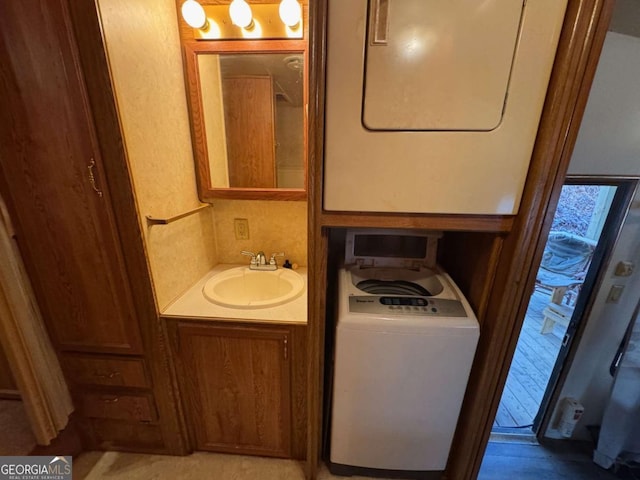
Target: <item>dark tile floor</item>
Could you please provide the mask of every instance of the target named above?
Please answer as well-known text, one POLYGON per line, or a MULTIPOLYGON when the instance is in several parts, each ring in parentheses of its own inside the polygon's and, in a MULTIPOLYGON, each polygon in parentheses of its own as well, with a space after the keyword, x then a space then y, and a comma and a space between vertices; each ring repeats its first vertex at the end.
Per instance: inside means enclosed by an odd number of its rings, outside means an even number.
POLYGON ((571 442, 557 441, 544 446, 537 444, 521 442, 500 442, 492 441, 488 445, 478 479, 483 480, 615 480, 625 479, 636 480, 630 471, 620 472, 616 475, 601 468, 592 461, 592 454, 593 446, 588 442, 571 442))

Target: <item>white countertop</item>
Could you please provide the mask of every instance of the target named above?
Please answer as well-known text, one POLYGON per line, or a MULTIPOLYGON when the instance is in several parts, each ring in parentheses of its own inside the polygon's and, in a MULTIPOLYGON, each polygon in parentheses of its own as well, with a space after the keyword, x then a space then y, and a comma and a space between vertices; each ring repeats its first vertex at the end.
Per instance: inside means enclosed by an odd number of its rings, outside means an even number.
POLYGON ((203 293, 203 288, 208 279, 214 275, 228 269, 247 265, 221 264, 215 267, 161 312, 162 316, 169 317, 206 318, 217 320, 247 321, 265 323, 290 323, 307 324, 307 268, 300 268, 295 271, 302 276, 305 282, 303 293, 295 299, 284 304, 270 307, 245 309, 224 307, 213 303, 206 298, 203 293))

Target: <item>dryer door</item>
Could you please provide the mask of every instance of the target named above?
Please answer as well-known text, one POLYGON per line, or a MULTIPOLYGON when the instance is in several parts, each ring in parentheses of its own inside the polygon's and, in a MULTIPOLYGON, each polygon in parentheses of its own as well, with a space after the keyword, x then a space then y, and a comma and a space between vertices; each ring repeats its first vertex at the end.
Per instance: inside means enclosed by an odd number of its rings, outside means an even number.
POLYGON ((492 130, 500 124, 508 88, 523 7, 523 0, 492 0, 480 2, 476 0, 369 0, 369 25, 366 52, 363 122, 371 130, 492 130))

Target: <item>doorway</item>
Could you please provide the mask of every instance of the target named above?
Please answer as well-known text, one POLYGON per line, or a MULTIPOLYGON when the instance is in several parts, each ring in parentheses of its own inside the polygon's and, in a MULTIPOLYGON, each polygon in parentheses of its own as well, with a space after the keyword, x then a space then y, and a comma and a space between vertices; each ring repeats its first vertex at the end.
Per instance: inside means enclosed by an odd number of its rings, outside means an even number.
POLYGON ((567 179, 563 188, 547 241, 519 338, 492 430, 494 436, 504 434, 535 438, 543 421, 553 409, 551 403, 552 394, 567 364, 568 352, 576 346, 584 326, 582 320, 591 304, 590 300, 599 282, 599 274, 606 263, 624 219, 633 191, 633 183, 625 180, 602 178, 575 177, 567 179))

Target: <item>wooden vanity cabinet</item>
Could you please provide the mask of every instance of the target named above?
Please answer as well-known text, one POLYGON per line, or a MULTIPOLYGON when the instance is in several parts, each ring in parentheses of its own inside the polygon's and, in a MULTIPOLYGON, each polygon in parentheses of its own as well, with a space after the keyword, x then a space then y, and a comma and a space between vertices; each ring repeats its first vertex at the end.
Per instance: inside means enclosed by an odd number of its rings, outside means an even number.
POLYGON ((173 328, 178 373, 183 403, 194 449, 220 452, 279 457, 304 457, 305 382, 304 377, 306 364, 295 346, 304 342, 304 326, 294 326, 202 321, 179 321, 173 328))

